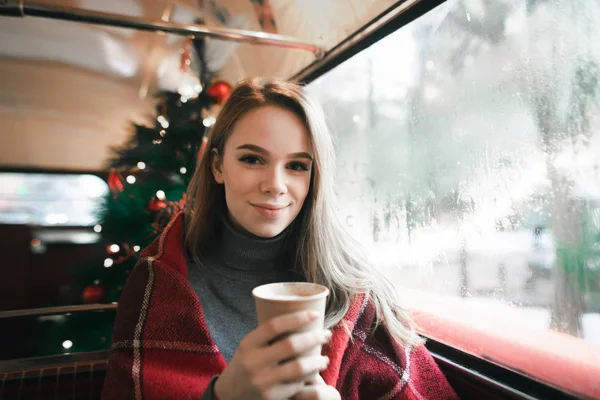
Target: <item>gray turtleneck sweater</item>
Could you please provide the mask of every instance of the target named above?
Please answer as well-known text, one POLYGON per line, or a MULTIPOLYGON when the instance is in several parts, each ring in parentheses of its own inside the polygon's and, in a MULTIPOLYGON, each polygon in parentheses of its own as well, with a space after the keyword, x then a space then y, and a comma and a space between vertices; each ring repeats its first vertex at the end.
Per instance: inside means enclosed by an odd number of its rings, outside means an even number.
MULTIPOLYGON (((267 283, 302 280, 301 275, 295 273, 292 266, 284 265, 283 258, 287 243, 289 229, 274 238, 265 239, 237 231, 227 219, 223 217, 223 227, 218 245, 203 254, 200 264, 188 261, 188 279, 199 299, 209 331, 219 350, 227 362, 231 360, 242 338, 257 327, 254 299, 251 292, 254 287, 267 283)), ((201 399, 206 400, 212 399, 212 388, 215 378, 201 399)))

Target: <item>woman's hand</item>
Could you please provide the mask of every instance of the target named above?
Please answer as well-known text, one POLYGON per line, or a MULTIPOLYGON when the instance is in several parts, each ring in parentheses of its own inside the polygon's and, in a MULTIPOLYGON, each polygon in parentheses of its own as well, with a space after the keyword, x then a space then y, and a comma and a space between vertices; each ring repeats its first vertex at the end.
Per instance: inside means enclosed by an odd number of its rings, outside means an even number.
POLYGON ((328 358, 320 355, 314 356, 299 356, 303 353, 317 346, 326 343, 331 337, 331 332, 324 330, 313 330, 306 332, 292 334, 280 340, 276 340, 281 336, 302 328, 319 317, 316 313, 309 311, 302 311, 277 317, 258 327, 243 338, 231 361, 221 374, 214 384, 213 395, 219 400, 235 400, 239 399, 250 400, 275 400, 291 398, 304 388, 307 376, 326 369, 329 362, 328 358))
POLYGON ((302 388, 293 398, 293 400, 341 400, 341 397, 338 391, 332 386, 328 386, 325 382, 320 375, 317 375, 317 380, 312 384, 307 385, 302 388))

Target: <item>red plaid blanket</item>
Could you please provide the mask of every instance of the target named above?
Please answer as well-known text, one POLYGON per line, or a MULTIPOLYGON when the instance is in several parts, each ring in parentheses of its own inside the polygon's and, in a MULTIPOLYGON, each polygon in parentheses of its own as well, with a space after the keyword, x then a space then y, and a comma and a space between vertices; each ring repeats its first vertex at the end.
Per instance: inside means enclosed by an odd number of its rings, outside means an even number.
MULTIPOLYGON (((102 399, 200 399, 212 376, 220 373, 227 365, 209 333, 200 303, 187 278, 187 268, 183 245, 183 214, 178 214, 151 245, 142 253, 140 261, 132 271, 121 297, 113 333, 113 339, 102 399)), ((387 399, 442 400, 458 398, 424 347, 406 348, 397 345, 382 326, 373 332, 371 328, 375 313, 374 307, 361 296, 356 300, 344 319, 352 332, 352 338, 341 326, 334 329, 331 343, 323 349, 331 360, 328 369, 321 373, 326 383, 336 387, 343 399, 387 399)))

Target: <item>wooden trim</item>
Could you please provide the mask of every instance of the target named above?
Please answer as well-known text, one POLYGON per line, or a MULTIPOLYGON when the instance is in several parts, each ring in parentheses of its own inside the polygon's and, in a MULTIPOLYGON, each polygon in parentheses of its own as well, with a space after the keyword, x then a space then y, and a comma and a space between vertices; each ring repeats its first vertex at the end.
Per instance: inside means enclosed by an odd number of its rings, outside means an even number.
MULTIPOLYGON (((600 386, 597 381, 600 374, 600 365, 596 356, 600 351, 598 346, 578 338, 552 331, 523 332, 517 325, 501 333, 488 331, 480 327, 470 326, 431 312, 412 310, 410 314, 418 326, 419 333, 432 340, 431 347, 438 343, 470 356, 469 360, 465 358, 458 360, 446 356, 449 361, 469 369, 480 361, 479 370, 483 366, 494 366, 492 379, 503 379, 510 375, 513 380, 505 383, 506 387, 515 388, 521 383, 524 388, 530 388, 535 384, 548 389, 555 388, 556 393, 572 398, 568 393, 588 399, 600 399, 600 386)), ((453 368, 457 367, 447 364, 453 368)))
POLYGON ((9 318, 29 316, 55 315, 60 314, 77 312, 98 311, 103 311, 117 309, 118 305, 117 302, 109 304, 99 304, 83 305, 67 306, 53 307, 39 308, 5 311, 0 311, 0 319, 5 318, 9 318))
POLYGON ((457 393, 462 398, 484 398, 488 400, 512 399, 519 400, 553 399, 558 400, 567 400, 576 399, 576 397, 516 372, 508 370, 489 361, 468 354, 452 347, 430 339, 426 345, 430 353, 457 393))

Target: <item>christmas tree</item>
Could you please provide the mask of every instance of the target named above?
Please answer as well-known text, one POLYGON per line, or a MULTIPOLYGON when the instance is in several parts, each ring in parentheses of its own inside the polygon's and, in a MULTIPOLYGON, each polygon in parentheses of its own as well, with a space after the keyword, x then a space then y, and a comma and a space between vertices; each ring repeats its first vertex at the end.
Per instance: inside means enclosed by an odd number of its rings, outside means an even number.
MULTIPOLYGON (((156 94, 156 112, 148 125, 133 124, 131 135, 125 143, 112 148, 111 156, 107 161, 109 190, 98 212, 98 223, 93 229, 101 234, 100 251, 105 253, 84 265, 73 265, 71 269, 71 288, 81 291, 81 303, 109 303, 118 302, 130 272, 138 260, 140 252, 155 239, 174 214, 184 206, 186 188, 194 172, 198 158, 202 155, 208 129, 214 124, 219 109, 229 95, 232 86, 221 80, 214 80, 215 73, 209 69, 204 58, 205 40, 188 40, 181 52, 180 68, 181 78, 177 91, 161 91, 156 94)), ((23 338, 19 346, 10 346, 0 359, 9 359, 106 350, 110 347, 113 325, 116 314, 116 309, 104 309, 96 311, 85 311, 23 319, 13 326, 11 336, 17 335, 23 338)), ((212 43, 212 53, 223 61, 233 47, 224 47, 219 43, 212 43)), ((219 68, 219 63, 211 60, 210 66, 219 68)))
POLYGON ((181 55, 181 71, 188 75, 177 92, 163 91, 157 94, 156 114, 152 126, 133 124, 133 133, 125 144, 112 148, 112 154, 107 163, 109 192, 105 198, 99 214, 99 223, 94 229, 101 234, 106 247, 106 257, 103 264, 86 273, 88 282, 82 294, 83 303, 117 302, 130 272, 137 261, 141 250, 152 242, 175 213, 183 208, 186 190, 206 140, 206 132, 215 120, 215 106, 222 104, 229 94, 230 85, 222 81, 210 82, 214 74, 207 69, 204 57, 204 41, 191 39, 181 55), (192 58, 199 64, 197 74, 192 74, 192 58))

